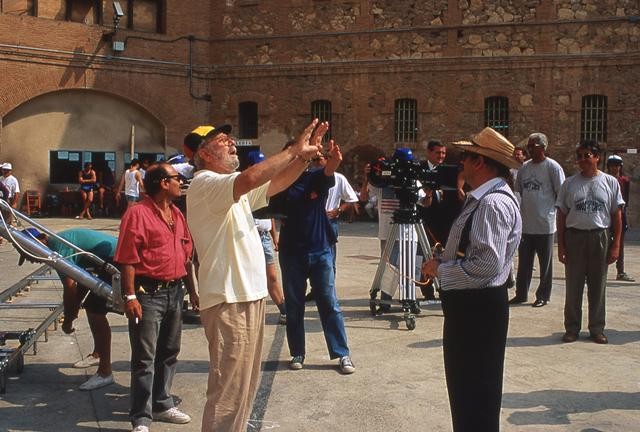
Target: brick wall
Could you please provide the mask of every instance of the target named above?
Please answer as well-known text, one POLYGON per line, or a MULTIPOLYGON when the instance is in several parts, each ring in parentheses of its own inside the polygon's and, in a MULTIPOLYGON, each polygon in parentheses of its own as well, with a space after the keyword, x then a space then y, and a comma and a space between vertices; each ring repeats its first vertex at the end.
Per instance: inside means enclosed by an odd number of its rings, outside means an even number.
MULTIPOLYGON (((492 95, 509 97, 510 119, 509 138, 516 144, 538 129, 550 135, 552 156, 560 161, 568 173, 574 172, 573 147, 580 137, 581 99, 586 94, 608 95, 608 147, 618 149, 639 147, 640 113, 637 83, 640 79, 640 44, 639 3, 635 0, 583 0, 506 0, 491 2, 476 0, 215 0, 166 1, 166 34, 121 30, 114 38, 126 42, 125 52, 113 59, 110 44, 102 35, 111 31, 111 7, 105 9, 103 26, 61 21, 61 0, 39 0, 38 17, 0 14, 0 62, 4 71, 0 79, 0 116, 41 94, 67 88, 88 88, 107 92, 146 109, 166 127, 166 144, 179 143, 184 133, 197 124, 227 121, 238 127, 238 102, 257 101, 259 142, 268 153, 276 151, 308 121, 310 102, 319 98, 332 101, 333 117, 332 132, 348 156, 343 170, 354 179, 371 153, 393 151, 394 100, 407 97, 418 99, 418 141, 410 145, 419 149, 431 137, 449 140, 464 138, 484 127, 484 98, 492 95), (196 96, 211 94, 211 103, 190 97, 188 65, 190 45, 194 64, 191 91, 196 96), (185 37, 191 33, 198 39, 190 43, 185 37)), ((630 154, 625 167, 637 182, 640 178, 640 163, 630 154)), ((4 156, 2 138, 0 133, 0 155, 4 156)))

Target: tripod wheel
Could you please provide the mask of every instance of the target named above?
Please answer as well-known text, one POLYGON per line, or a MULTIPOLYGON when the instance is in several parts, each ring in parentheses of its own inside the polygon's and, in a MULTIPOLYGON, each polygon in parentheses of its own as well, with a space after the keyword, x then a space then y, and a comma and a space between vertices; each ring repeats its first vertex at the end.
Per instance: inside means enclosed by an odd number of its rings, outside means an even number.
POLYGON ((379 315, 378 314, 377 307, 375 303, 373 302, 371 302, 370 305, 370 311, 373 316, 379 315))
POLYGON ((406 326, 408 330, 414 330, 416 326, 416 324, 415 317, 412 315, 410 315, 405 318, 405 320, 406 326))

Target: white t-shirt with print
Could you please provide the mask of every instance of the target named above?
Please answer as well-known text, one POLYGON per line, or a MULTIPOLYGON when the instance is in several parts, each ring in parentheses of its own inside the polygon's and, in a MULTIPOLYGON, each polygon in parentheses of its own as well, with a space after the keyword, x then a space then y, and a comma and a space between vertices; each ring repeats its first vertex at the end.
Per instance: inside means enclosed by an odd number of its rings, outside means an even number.
POLYGON ((595 177, 585 177, 579 173, 567 179, 561 188, 556 205, 566 216, 566 227, 584 230, 589 230, 601 228, 609 228, 611 224, 611 214, 624 204, 617 179, 610 175, 599 171, 595 177))

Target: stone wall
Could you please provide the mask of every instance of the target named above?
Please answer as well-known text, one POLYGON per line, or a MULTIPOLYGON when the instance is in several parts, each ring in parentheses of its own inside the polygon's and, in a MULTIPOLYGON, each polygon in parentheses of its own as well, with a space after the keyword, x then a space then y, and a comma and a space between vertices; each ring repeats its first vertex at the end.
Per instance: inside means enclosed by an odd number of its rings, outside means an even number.
MULTIPOLYGON (((640 23, 631 15, 640 15, 640 3, 636 0, 289 0, 166 0, 165 35, 121 29, 115 39, 127 42, 121 59, 110 50, 111 15, 106 16, 105 25, 64 22, 59 5, 63 0, 39 0, 40 17, 0 14, 0 113, 1 117, 40 95, 65 89, 88 89, 107 93, 142 108, 165 127, 165 148, 178 148, 184 134, 198 124, 229 122, 238 127, 238 102, 255 101, 258 105, 258 142, 268 155, 276 152, 309 121, 311 100, 324 99, 332 102, 332 134, 348 156, 342 170, 354 180, 373 153, 391 153, 396 145, 410 145, 420 153, 430 137, 450 141, 468 137, 484 127, 484 98, 499 95, 509 99, 509 139, 518 144, 533 131, 543 131, 550 137, 552 154, 570 174, 574 171, 573 148, 579 137, 582 96, 597 93, 608 97, 608 149, 640 148, 640 96, 634 84, 640 81, 640 23), (418 109, 418 140, 414 143, 394 143, 394 101, 399 98, 416 98, 418 109), (210 93, 210 102, 201 97, 210 93), (193 63, 189 68, 190 47, 193 63)), ((625 170, 640 182, 640 158, 625 155, 625 170)), ((8 148, 0 124, 0 160, 8 148)))
POLYGON ((520 23, 534 22, 536 19, 536 9, 543 0, 502 0, 494 1, 472 0, 459 0, 458 3, 463 18, 461 23, 465 25, 472 24, 520 23))
POLYGON ((640 4, 635 0, 615 0, 611 1, 595 0, 583 0, 579 1, 569 0, 552 0, 557 12, 557 18, 562 20, 583 19, 602 17, 619 16, 636 15, 640 15, 640 4))
POLYGON ((373 22, 375 28, 400 28, 430 26, 442 26, 446 20, 445 16, 448 9, 448 0, 419 0, 409 1, 379 0, 372 2, 371 11, 373 22))
POLYGON ((490 29, 476 29, 460 30, 458 38, 458 42, 463 49, 464 56, 509 56, 532 55, 536 53, 535 49, 538 33, 515 27, 505 27, 496 30, 490 29))

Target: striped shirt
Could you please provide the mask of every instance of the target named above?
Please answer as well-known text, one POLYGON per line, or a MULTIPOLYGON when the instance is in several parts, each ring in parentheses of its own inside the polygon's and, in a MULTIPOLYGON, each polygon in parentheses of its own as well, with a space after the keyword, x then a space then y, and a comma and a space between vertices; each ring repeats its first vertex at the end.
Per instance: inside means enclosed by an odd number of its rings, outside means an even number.
POLYGON ((515 200, 501 193, 489 193, 500 189, 514 197, 513 193, 503 178, 494 178, 469 193, 462 211, 454 223, 447 241, 447 247, 443 255, 441 264, 438 268, 441 290, 462 289, 477 289, 502 285, 506 282, 511 268, 511 262, 520 241, 522 226, 520 212, 515 200), (462 232, 467 220, 477 207, 469 234, 469 241, 464 258, 460 259, 456 255, 462 232))

